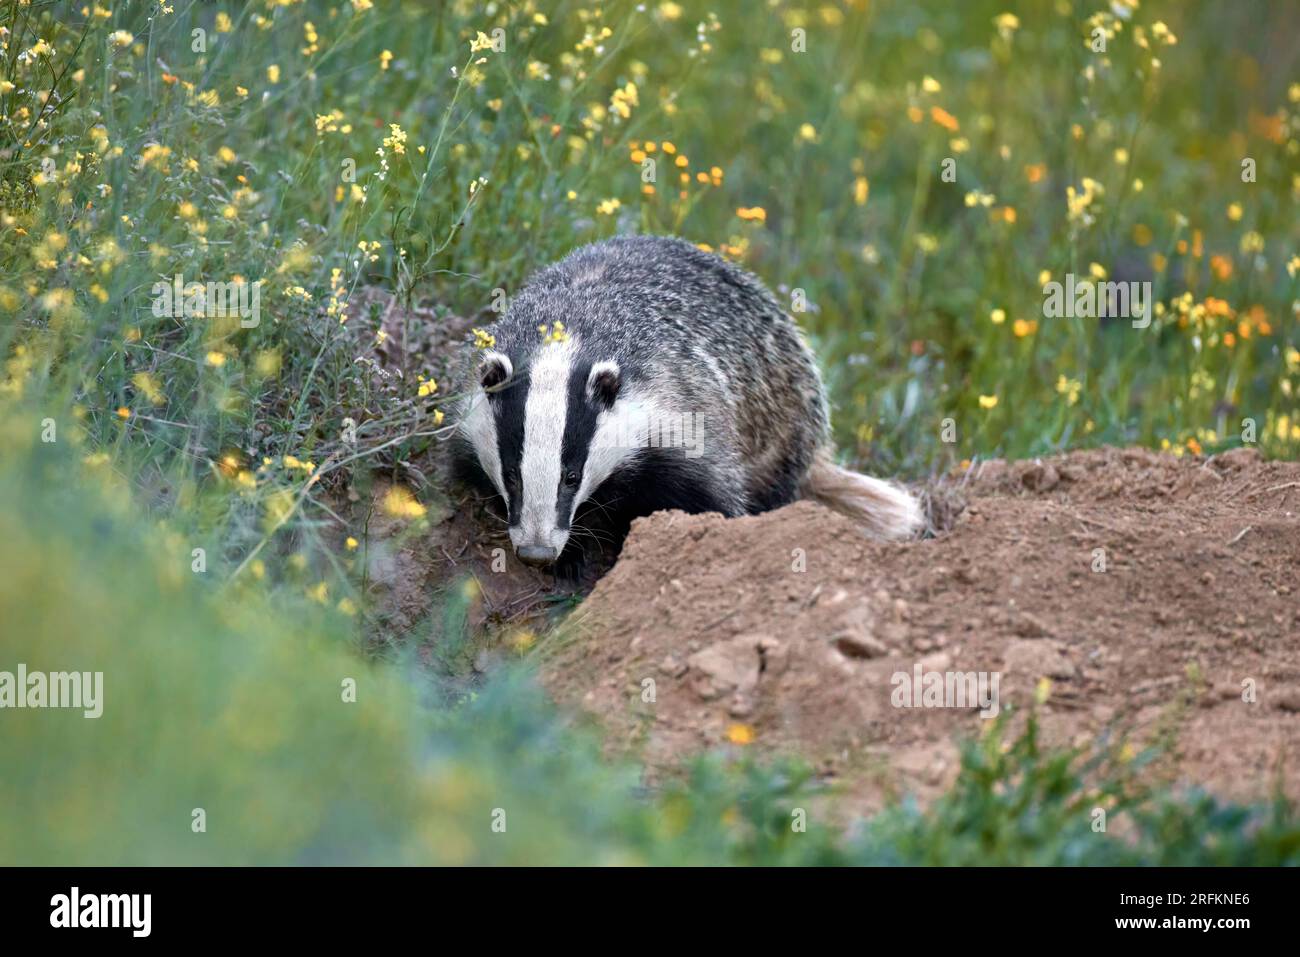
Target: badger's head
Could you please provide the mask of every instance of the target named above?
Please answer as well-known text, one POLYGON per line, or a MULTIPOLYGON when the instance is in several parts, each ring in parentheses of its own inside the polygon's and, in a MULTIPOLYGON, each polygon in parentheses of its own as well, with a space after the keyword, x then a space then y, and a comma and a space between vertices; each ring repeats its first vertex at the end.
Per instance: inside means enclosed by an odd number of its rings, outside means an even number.
POLYGON ((574 337, 542 345, 526 356, 489 351, 482 354, 478 369, 478 385, 461 427, 474 448, 478 462, 506 503, 510 538, 520 561, 542 567, 557 561, 568 541, 575 511, 632 453, 615 439, 620 412, 632 404, 619 396, 624 384, 617 361, 583 356, 574 337))

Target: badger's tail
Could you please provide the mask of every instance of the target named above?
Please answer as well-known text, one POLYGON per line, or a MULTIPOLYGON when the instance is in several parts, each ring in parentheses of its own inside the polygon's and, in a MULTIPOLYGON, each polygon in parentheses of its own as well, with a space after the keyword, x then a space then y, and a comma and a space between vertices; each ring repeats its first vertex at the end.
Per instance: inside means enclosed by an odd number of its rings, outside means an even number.
POLYGON ((827 450, 820 450, 803 483, 803 495, 851 518, 872 538, 890 540, 911 538, 921 530, 925 522, 920 503, 905 490, 891 483, 845 469, 835 464, 827 450))

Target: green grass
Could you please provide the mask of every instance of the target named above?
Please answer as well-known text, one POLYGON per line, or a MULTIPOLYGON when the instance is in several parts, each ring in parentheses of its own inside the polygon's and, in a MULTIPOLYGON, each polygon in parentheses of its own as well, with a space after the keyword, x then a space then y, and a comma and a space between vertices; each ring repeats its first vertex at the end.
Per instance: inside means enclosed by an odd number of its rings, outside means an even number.
MULTIPOLYGON (((628 767, 612 771, 513 679, 453 708, 419 703, 432 676, 367 656, 361 563, 367 530, 335 519, 338 495, 395 478, 433 509, 438 490, 423 485, 450 385, 420 394, 418 375, 438 375, 443 356, 388 380, 367 365, 379 323, 359 293, 370 285, 487 324, 495 298, 577 244, 622 232, 674 232, 742 261, 795 306, 825 367, 845 457, 883 471, 919 476, 980 455, 1022 456, 1106 442, 1211 450, 1240 443, 1246 417, 1267 454, 1294 457, 1300 446, 1297 175, 1300 51, 1277 43, 1280 13, 1268 2, 1142 3, 1099 55, 1086 46, 1095 8, 1081 3, 712 3, 500 4, 493 20, 471 3, 106 4, 0 1, 0 358, 6 611, 0 667, 66 655, 104 663, 111 700, 131 701, 97 722, 23 717, 0 739, 6 806, 41 824, 0 835, 3 860, 426 860, 512 860, 1053 860, 1295 859, 1293 816, 1252 822, 1209 804, 1145 802, 1151 828, 1130 845, 1071 831, 1079 810, 1035 811, 1056 792, 1013 807, 987 779, 930 814, 881 817, 861 847, 776 827, 797 774, 706 765, 682 791, 643 800, 628 767), (1150 328, 1043 316, 1041 276, 1087 275, 1094 263, 1111 277, 1152 280, 1161 308, 1150 328), (180 272, 187 281, 260 282, 261 324, 154 316, 152 285, 180 272), (519 807, 521 844, 471 837, 491 801, 519 807), (188 807, 207 804, 230 841, 190 839, 188 807), (336 702, 339 674, 357 672, 373 690, 352 707, 336 702), (470 51, 475 34, 500 28, 505 49, 470 51), (641 152, 659 161, 653 195, 643 191, 641 152), (1193 839, 1199 827, 1225 835, 1212 852, 1193 839), (1099 183, 1072 217, 1065 195, 1099 183), (204 548, 207 572, 191 573, 192 549, 204 548), (791 30, 806 30, 806 52, 791 51, 791 30), (1255 160, 1255 182, 1241 181, 1242 158, 1255 160)), ((429 626, 453 642, 456 614, 434 615, 429 626)))

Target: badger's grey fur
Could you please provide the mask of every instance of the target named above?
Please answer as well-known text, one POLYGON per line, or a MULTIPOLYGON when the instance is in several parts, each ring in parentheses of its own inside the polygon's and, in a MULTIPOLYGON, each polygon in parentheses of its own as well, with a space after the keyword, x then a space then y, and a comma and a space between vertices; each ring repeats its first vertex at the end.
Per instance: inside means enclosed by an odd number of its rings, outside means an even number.
POLYGON ((557 560, 573 535, 596 534, 592 525, 622 527, 631 519, 666 507, 737 515, 760 512, 809 496, 855 518, 867 533, 880 538, 910 537, 921 525, 920 508, 911 496, 893 485, 836 467, 830 455, 827 399, 815 362, 793 321, 752 274, 681 239, 630 236, 587 245, 535 275, 489 331, 496 343, 474 356, 475 374, 459 413, 457 463, 505 500, 511 539, 520 558, 535 565, 557 560))

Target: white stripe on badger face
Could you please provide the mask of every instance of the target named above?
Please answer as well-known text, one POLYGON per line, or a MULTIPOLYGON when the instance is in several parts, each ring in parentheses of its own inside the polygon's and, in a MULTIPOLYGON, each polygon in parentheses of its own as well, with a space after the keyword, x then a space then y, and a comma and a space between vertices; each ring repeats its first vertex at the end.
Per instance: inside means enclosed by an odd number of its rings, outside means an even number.
POLYGON ((534 354, 529 367, 529 390, 526 398, 522 459, 520 467, 523 487, 519 527, 508 530, 516 548, 525 545, 548 546, 562 552, 569 533, 557 528, 557 508, 567 410, 570 375, 577 351, 577 340, 571 336, 565 340, 544 344, 534 354))
POLYGON ((469 410, 462 419, 460 428, 472 445, 484 470, 505 501, 506 497, 501 465, 495 416, 486 392, 479 386, 471 398, 469 410))

